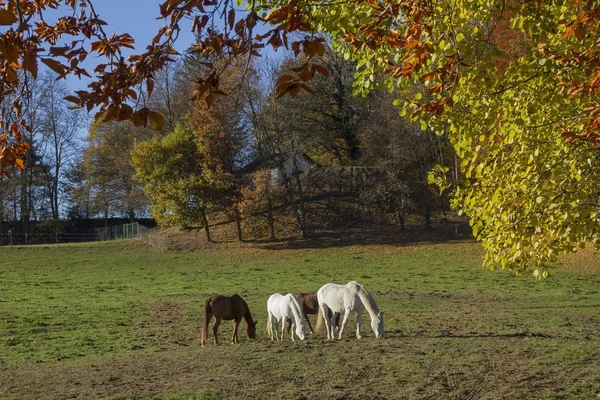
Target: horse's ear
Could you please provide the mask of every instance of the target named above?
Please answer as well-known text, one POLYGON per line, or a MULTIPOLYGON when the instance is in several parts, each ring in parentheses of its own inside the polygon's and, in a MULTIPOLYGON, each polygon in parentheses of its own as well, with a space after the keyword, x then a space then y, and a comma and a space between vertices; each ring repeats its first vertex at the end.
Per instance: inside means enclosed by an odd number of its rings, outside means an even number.
POLYGON ((378 317, 383 317, 384 315, 384 311, 381 311, 378 313, 378 317))

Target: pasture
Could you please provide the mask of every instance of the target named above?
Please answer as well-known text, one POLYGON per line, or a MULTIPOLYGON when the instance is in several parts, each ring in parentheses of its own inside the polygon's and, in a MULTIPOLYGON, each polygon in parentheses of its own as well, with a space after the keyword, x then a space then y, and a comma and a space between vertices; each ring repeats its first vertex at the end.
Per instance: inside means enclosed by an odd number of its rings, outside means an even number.
POLYGON ((209 251, 177 252, 155 249, 135 241, 72 245, 0 248, 0 399, 222 399, 232 398, 255 399, 275 398, 292 399, 592 399, 600 396, 600 256, 590 251, 562 260, 552 277, 539 283, 530 276, 517 277, 507 271, 491 273, 481 269, 481 251, 477 243, 462 242, 397 246, 345 246, 326 248, 281 249, 216 246, 209 251), (363 316, 361 341, 354 337, 353 316, 343 341, 328 341, 310 336, 305 342, 270 342, 265 333, 267 298, 276 291, 316 291, 323 283, 345 283, 356 279, 368 289, 385 315, 385 338, 374 340, 367 312, 363 316), (203 300, 213 293, 239 294, 247 301, 257 324, 257 340, 251 341, 240 329, 238 345, 230 345, 231 323, 225 321, 220 328, 222 344, 199 347, 203 300))

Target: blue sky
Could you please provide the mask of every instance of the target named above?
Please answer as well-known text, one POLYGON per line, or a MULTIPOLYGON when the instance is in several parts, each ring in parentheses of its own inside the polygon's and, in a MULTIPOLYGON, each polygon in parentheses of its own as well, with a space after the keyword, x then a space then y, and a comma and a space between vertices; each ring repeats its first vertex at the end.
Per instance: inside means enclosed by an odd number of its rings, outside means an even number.
MULTIPOLYGON (((94 0, 94 7, 100 18, 108 24, 105 28, 107 35, 128 33, 135 39, 136 53, 142 53, 161 27, 165 26, 165 20, 156 20, 160 13, 159 5, 164 1, 158 0, 94 0)), ((181 31, 175 47, 182 54, 194 41, 194 36, 191 31, 192 25, 191 19, 186 19, 180 23, 181 31)), ((67 77, 68 83, 72 90, 85 89, 90 80, 86 79, 81 81, 76 77, 67 77)), ((87 59, 85 65, 90 75, 96 64, 106 61, 103 59, 93 60, 87 59)), ((264 49, 263 54, 277 58, 284 53, 281 49, 276 57, 271 49, 264 49)), ((256 34, 269 29, 260 26, 256 28, 256 34)), ((52 14, 62 15, 60 11, 52 14)))
MULTIPOLYGON (((105 29, 107 35, 128 33, 135 39, 136 53, 140 53, 144 51, 147 45, 151 43, 152 39, 161 27, 165 25, 165 21, 156 19, 160 13, 159 6, 162 1, 156 0, 98 0, 94 2, 94 6, 101 19, 108 23, 105 29)), ((176 50, 182 52, 190 46, 194 42, 194 37, 191 31, 191 21, 187 21, 181 24, 181 32, 176 45, 176 50)), ((73 90, 84 89, 89 80, 80 81, 75 77, 67 77, 69 85, 73 90)), ((92 59, 85 64, 91 75, 95 63, 92 59)), ((105 61, 99 58, 98 63, 105 61)))
MULTIPOLYGON (((150 43, 152 39, 160 28, 165 25, 165 20, 155 20, 159 14, 159 6, 162 1, 156 0, 102 0, 94 2, 94 6, 101 19, 108 23, 106 30, 109 35, 113 32, 120 34, 127 32, 135 39, 138 47, 138 51, 143 51, 146 45, 150 43)), ((177 50, 183 50, 189 46, 193 41, 193 36, 191 32, 191 22, 181 25, 182 31, 178 41, 177 50)))

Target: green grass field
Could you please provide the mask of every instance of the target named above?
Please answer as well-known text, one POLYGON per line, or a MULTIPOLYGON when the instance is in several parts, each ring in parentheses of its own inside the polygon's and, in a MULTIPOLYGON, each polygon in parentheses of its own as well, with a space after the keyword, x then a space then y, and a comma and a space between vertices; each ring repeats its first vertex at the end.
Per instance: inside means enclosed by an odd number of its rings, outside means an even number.
POLYGON ((154 249, 134 240, 76 245, 0 248, 0 399, 84 398, 133 399, 307 398, 354 399, 600 399, 600 256, 589 251, 563 261, 548 280, 537 282, 532 276, 516 277, 511 273, 482 271, 479 244, 462 242, 405 246, 357 246, 274 250, 252 246, 216 246, 211 251, 176 252, 154 249), (266 301, 273 292, 310 292, 329 282, 345 283, 356 279, 368 289, 386 315, 384 339, 374 340, 367 312, 363 316, 363 339, 357 340, 349 328, 345 340, 332 342, 313 336, 304 342, 270 342, 265 335, 266 301), (213 293, 238 294, 245 298, 259 323, 257 340, 251 341, 242 332, 239 345, 228 345, 232 327, 227 322, 219 329, 224 345, 199 347, 203 300, 213 293))

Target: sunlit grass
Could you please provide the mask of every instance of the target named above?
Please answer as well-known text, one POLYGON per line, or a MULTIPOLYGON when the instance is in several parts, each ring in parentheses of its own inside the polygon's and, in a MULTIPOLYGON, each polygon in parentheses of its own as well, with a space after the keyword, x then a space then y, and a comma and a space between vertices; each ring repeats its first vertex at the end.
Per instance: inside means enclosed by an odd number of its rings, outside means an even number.
MULTIPOLYGON (((600 355, 600 267, 593 252, 562 261, 564 268, 555 268, 553 277, 539 283, 532 276, 516 277, 510 272, 489 272, 481 269, 481 249, 475 243, 453 243, 401 247, 359 246, 320 249, 272 250, 244 247, 197 252, 171 252, 150 248, 137 241, 108 243, 5 248, 0 249, 0 372, 27 379, 28 373, 53 370, 60 374, 63 368, 88 368, 93 363, 136 362, 165 364, 163 358, 175 357, 183 364, 207 363, 222 373, 242 362, 261 383, 252 384, 249 393, 258 398, 262 390, 271 390, 277 398, 298 398, 315 380, 328 382, 319 393, 335 396, 346 393, 347 388, 375 397, 374 387, 386 398, 397 392, 399 398, 416 398, 441 393, 448 398, 488 393, 495 384, 499 398, 519 397, 545 389, 543 397, 594 396, 600 391, 600 372, 589 367, 600 355), (376 342, 369 329, 367 313, 363 317, 363 341, 354 340, 350 328, 347 340, 337 343, 311 337, 305 343, 270 343, 264 333, 267 297, 274 292, 314 291, 327 282, 345 283, 357 279, 373 294, 380 308, 386 312, 386 338, 376 342), (242 333, 240 346, 198 348, 203 299, 213 293, 239 294, 247 300, 256 320, 260 321, 258 340, 251 343, 242 333), (289 380, 289 384, 277 386, 265 368, 270 365, 289 380), (529 378, 512 384, 499 371, 509 369, 529 378), (314 371, 300 365, 316 357, 319 361, 314 371), (338 370, 340 365, 351 366, 356 371, 349 374, 338 370), (12 367, 25 366, 27 373, 14 375, 12 367), (563 381, 558 382, 543 374, 550 370, 563 381), (587 374, 585 380, 576 380, 575 372, 587 374), (350 375, 357 373, 360 380, 352 384, 350 375), (540 387, 525 385, 527 379, 540 387)), ((233 389, 221 385, 220 381, 199 381, 198 385, 182 382, 180 387, 160 386, 160 373, 153 394, 132 392, 132 387, 113 385, 104 395, 128 398, 192 398, 228 397, 233 389)), ((232 334, 228 322, 220 327, 222 340, 232 334)), ((59 387, 47 397, 61 397, 59 387)), ((16 389, 22 396, 33 388, 16 389)), ((12 392, 3 392, 0 384, 0 399, 12 392)))

